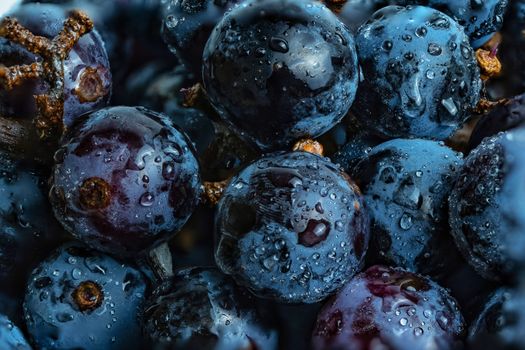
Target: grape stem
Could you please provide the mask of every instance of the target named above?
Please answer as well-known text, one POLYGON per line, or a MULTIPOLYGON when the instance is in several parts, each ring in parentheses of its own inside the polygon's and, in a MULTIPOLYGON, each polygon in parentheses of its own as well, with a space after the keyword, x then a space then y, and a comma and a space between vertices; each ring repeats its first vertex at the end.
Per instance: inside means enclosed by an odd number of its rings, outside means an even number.
POLYGON ((210 102, 207 93, 201 83, 197 83, 189 88, 184 88, 180 91, 183 98, 182 105, 183 107, 197 109, 208 115, 211 120, 218 123, 222 123, 222 119, 218 116, 216 111, 210 102))
POLYGON ((231 179, 226 179, 226 180, 214 182, 204 182, 202 188, 202 198, 201 196, 202 201, 208 204, 213 207, 218 203, 224 191, 228 185, 231 179))
POLYGON ((63 120, 64 110, 64 68, 63 61, 68 57, 71 50, 81 37, 93 29, 93 22, 85 13, 75 10, 70 13, 58 35, 51 40, 34 34, 19 23, 16 19, 9 17, 4 18, 0 24, 0 36, 27 49, 31 53, 40 56, 42 60, 31 64, 10 66, 0 65, 0 85, 7 90, 11 90, 26 80, 38 78, 43 79, 49 86, 48 93, 34 96, 38 113, 34 123, 40 139, 48 139, 54 136, 58 138, 64 130, 63 120))

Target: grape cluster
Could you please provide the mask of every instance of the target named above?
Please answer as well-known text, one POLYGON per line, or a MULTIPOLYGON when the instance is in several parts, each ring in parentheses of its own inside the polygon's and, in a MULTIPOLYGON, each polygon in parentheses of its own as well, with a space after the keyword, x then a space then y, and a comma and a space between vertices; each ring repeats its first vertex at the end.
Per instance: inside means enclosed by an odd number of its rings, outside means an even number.
POLYGON ((0 350, 114 349, 271 350, 281 349, 416 350, 525 349, 525 189, 523 57, 525 2, 521 0, 115 0, 24 0, 0 19, 0 350))

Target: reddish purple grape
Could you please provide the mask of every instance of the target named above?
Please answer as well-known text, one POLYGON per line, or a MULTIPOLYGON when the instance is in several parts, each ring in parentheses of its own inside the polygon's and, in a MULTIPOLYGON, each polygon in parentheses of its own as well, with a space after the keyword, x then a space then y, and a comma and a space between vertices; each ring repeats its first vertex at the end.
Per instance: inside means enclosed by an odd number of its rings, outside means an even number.
POLYGON ((408 349, 453 349, 460 347, 465 331, 464 321, 455 301, 446 290, 427 278, 398 268, 374 266, 353 278, 320 312, 314 329, 312 341, 313 349, 347 349, 356 350, 379 349, 397 350, 408 349))
POLYGON ((192 146, 185 136, 177 129, 169 118, 140 107, 113 107, 100 110, 89 115, 65 136, 65 142, 55 156, 55 166, 51 184, 50 198, 57 218, 73 235, 99 250, 125 256, 131 255, 165 241, 172 236, 184 225, 199 201, 200 187, 199 167, 192 146))

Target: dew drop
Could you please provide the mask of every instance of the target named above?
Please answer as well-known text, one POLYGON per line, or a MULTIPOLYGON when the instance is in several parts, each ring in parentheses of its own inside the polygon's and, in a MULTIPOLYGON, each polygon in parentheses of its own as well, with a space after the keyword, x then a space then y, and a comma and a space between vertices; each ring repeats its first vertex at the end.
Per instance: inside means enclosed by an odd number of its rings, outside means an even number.
POLYGON ((428 46, 428 53, 433 56, 437 56, 441 55, 442 51, 441 47, 438 45, 434 43, 430 43, 428 46))
POLYGON ((437 320, 438 323, 441 328, 446 331, 448 330, 447 327, 449 322, 448 318, 443 315, 438 315, 437 320))
POLYGON ((416 29, 416 33, 415 31, 416 36, 421 37, 422 37, 426 36, 427 32, 427 29, 424 27, 418 27, 420 28, 416 29))
POLYGON ((80 269, 76 268, 74 268, 71 273, 73 279, 80 279, 82 276, 82 271, 80 269))
POLYGON ((382 46, 383 50, 388 51, 390 51, 392 49, 393 45, 392 41, 388 40, 387 40, 383 42, 382 46))
POLYGON ((153 194, 149 192, 145 192, 140 198, 139 201, 140 205, 144 207, 150 207, 154 202, 154 196, 153 194))
POLYGON ((453 116, 456 116, 458 112, 457 106, 456 105, 451 96, 450 98, 441 100, 441 103, 445 108, 448 112, 450 114, 453 116))
POLYGON ((287 53, 289 49, 287 41, 281 38, 276 37, 273 37, 270 39, 269 46, 273 51, 284 53, 287 53))
POLYGON ((404 230, 409 230, 412 226, 413 224, 411 215, 407 213, 404 213, 400 219, 399 224, 400 227, 404 230))

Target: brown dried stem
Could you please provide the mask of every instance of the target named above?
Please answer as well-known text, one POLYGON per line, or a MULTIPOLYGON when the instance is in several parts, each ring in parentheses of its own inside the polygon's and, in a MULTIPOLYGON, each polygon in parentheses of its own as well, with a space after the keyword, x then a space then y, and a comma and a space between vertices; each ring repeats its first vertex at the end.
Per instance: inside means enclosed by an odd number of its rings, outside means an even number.
POLYGON ((476 51, 476 57, 481 73, 481 78, 485 81, 489 79, 497 76, 501 73, 502 67, 501 63, 496 55, 497 51, 497 48, 489 50, 486 50, 481 48, 476 51))
POLYGON ((207 93, 201 83, 196 83, 196 84, 188 88, 181 89, 181 93, 183 98, 182 106, 186 108, 192 108, 197 109, 207 114, 209 118, 213 121, 217 122, 221 122, 221 120, 213 106, 212 106, 208 97, 207 93))
POLYGON ((480 115, 488 113, 490 111, 496 107, 500 105, 504 105, 508 103, 510 99, 504 98, 500 99, 496 101, 492 101, 482 98, 478 103, 478 105, 474 108, 473 113, 480 115))
POLYGON ((17 65, 9 67, 4 66, 0 66, 0 81, 6 89, 10 90, 19 85, 22 84, 25 79, 32 79, 40 77, 43 73, 43 66, 38 62, 27 65, 17 65))
POLYGON ((202 197, 203 201, 207 203, 211 206, 215 206, 219 201, 224 191, 228 185, 231 179, 215 182, 203 182, 203 190, 202 197))
POLYGON ((39 78, 45 81, 49 86, 47 93, 35 96, 38 113, 34 123, 41 139, 48 139, 52 137, 59 138, 63 131, 64 99, 64 71, 63 62, 68 56, 70 51, 82 36, 93 29, 93 23, 87 15, 80 11, 72 11, 64 23, 63 27, 59 34, 51 40, 35 35, 18 23, 16 19, 7 17, 0 23, 0 36, 20 45, 29 51, 41 57, 42 61, 36 62, 29 65, 20 65, 8 67, 0 66, 0 85, 9 90, 29 79, 39 78))
POLYGON ((42 56, 49 56, 52 54, 48 51, 51 45, 51 41, 44 37, 35 35, 23 26, 15 19, 7 16, 0 25, 0 36, 5 38, 10 41, 17 43, 25 48, 32 53, 42 56))
POLYGON ((315 140, 311 139, 301 139, 294 144, 292 148, 293 151, 301 151, 310 153, 322 156, 324 155, 324 149, 323 145, 319 142, 315 140))

